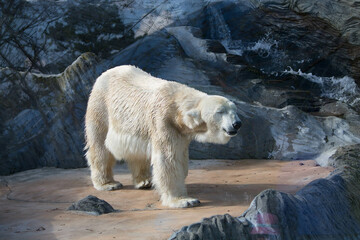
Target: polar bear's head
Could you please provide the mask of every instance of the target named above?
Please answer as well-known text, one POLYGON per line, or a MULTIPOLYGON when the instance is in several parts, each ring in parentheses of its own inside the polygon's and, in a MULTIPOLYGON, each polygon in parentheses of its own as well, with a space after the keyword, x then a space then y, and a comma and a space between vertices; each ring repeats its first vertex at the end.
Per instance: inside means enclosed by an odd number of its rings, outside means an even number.
POLYGON ((187 112, 188 123, 190 123, 190 127, 194 129, 197 126, 204 126, 201 131, 195 134, 195 140, 202 142, 207 142, 221 144, 226 144, 230 139, 236 135, 241 126, 241 122, 236 112, 236 108, 235 104, 226 98, 220 96, 214 95, 206 95, 200 102, 197 108, 187 112))

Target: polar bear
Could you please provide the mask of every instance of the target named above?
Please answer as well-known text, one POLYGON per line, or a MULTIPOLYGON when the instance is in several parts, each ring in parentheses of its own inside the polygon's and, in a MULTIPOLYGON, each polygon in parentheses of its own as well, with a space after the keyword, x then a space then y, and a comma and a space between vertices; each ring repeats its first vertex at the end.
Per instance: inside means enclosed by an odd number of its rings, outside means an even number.
POLYGON ((125 160, 132 174, 135 187, 139 189, 148 188, 154 185, 161 197, 161 201, 164 206, 179 208, 196 206, 200 204, 199 200, 187 196, 185 181, 188 171, 188 148, 191 141, 225 144, 238 132, 241 122, 236 112, 236 105, 224 97, 204 93, 179 83, 156 78, 136 67, 127 65, 113 68, 105 72, 96 80, 89 98, 85 120, 86 152, 86 157, 91 170, 91 177, 94 187, 98 190, 115 190, 121 188, 122 184, 114 180, 112 169, 116 160, 125 160))

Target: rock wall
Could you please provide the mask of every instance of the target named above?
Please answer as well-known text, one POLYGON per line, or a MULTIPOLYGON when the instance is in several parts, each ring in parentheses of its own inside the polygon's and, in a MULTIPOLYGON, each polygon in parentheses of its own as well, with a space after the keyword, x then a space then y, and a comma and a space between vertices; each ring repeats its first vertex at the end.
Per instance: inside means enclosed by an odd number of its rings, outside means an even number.
MULTIPOLYGON (((192 143, 190 149, 190 157, 198 159, 211 158, 225 158, 230 159, 251 158, 302 159, 316 158, 321 165, 328 165, 328 156, 340 146, 360 143, 359 99, 360 45, 358 35, 360 31, 358 16, 360 6, 354 1, 309 1, 305 0, 249 1, 199 1, 195 3, 188 1, 180 5, 174 0, 167 1, 157 5, 152 0, 144 0, 113 2, 101 1, 101 7, 79 1, 57 3, 58 8, 51 7, 44 23, 32 29, 43 32, 49 41, 41 42, 45 47, 39 56, 40 65, 36 64, 26 71, 15 70, 10 67, 0 69, 0 125, 1 163, 0 174, 8 174, 27 169, 45 166, 68 167, 81 167, 86 165, 83 155, 83 121, 88 95, 95 80, 102 72, 117 65, 130 64, 137 66, 157 77, 180 82, 212 94, 224 95, 238 104, 238 112, 244 124, 240 134, 226 145, 216 145, 192 143), (104 29, 105 35, 100 35, 99 24, 92 30, 84 19, 89 18, 88 13, 92 7, 101 8, 111 16, 118 12, 119 16, 104 29), (59 72, 60 66, 80 53, 79 47, 98 52, 98 56, 88 53, 82 55, 64 71, 58 74, 48 74, 59 72), (115 50, 89 45, 88 40, 100 42, 104 36, 115 50), (62 29, 69 34, 65 40, 55 33, 62 29), (74 19, 82 19, 73 29, 69 27, 74 19), (67 49, 60 58, 62 47, 67 49), (63 15, 69 8, 72 14, 63 15), (123 41, 119 46, 115 41, 123 41), (124 31, 130 34, 124 37, 124 31)), ((25 3, 33 7, 27 16, 48 6, 49 1, 33 1, 25 3)), ((9 59, 14 54, 19 51, 9 51, 9 59)))
POLYGON ((87 99, 91 88, 98 74, 96 70, 97 62, 95 54, 87 53, 80 57, 61 74, 53 75, 47 75, 19 72, 4 68, 0 72, 2 82, 0 86, 1 128, 0 142, 1 146, 0 157, 0 174, 4 175, 13 173, 18 171, 47 166, 69 168, 82 167, 86 166, 83 156, 84 139, 83 135, 84 117, 87 99))

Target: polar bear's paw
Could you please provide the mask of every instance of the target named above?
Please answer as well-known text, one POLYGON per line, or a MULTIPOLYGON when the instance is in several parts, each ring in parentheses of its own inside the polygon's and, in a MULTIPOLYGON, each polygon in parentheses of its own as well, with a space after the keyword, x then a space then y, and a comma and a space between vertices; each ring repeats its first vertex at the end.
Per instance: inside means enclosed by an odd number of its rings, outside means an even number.
POLYGON ((121 189, 123 186, 120 182, 116 181, 108 183, 101 185, 97 185, 93 186, 98 190, 105 191, 111 191, 121 189))
POLYGON ((200 205, 200 201, 198 199, 192 198, 178 198, 180 199, 175 199, 169 202, 168 202, 167 206, 174 208, 188 208, 195 207, 200 205))
POLYGON ((152 187, 152 184, 150 179, 146 179, 146 180, 140 182, 136 184, 135 183, 135 188, 138 189, 148 189, 152 187))

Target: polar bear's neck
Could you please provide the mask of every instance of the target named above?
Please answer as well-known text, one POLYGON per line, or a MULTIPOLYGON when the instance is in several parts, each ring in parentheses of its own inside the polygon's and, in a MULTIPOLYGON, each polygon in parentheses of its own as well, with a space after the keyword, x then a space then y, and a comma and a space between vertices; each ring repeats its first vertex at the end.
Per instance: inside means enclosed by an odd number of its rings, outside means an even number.
POLYGON ((174 93, 174 100, 180 111, 181 111, 185 112, 198 107, 200 102, 203 98, 207 96, 207 94, 192 88, 182 85, 181 84, 181 89, 177 89, 174 93))
POLYGON ((189 128, 185 125, 183 120, 186 113, 192 110, 198 109, 202 99, 209 95, 207 94, 192 88, 179 84, 175 89, 173 93, 173 99, 176 110, 175 117, 175 123, 182 133, 188 134, 206 131, 206 124, 202 124, 194 129, 189 128))

